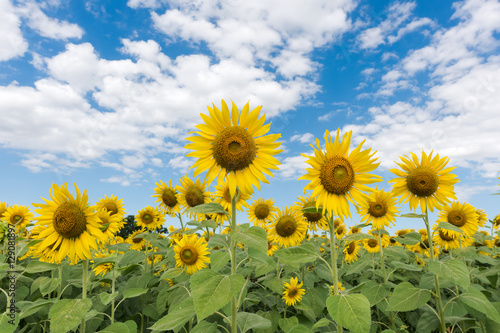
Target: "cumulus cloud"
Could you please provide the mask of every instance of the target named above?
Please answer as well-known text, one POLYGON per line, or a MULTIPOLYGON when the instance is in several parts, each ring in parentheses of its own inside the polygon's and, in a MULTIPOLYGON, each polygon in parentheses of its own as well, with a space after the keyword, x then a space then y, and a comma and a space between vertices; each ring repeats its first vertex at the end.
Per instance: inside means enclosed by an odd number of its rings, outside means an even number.
MULTIPOLYGON (((278 177, 289 180, 298 178, 302 175, 306 173, 305 168, 308 168, 309 166, 305 161, 308 159, 300 155, 297 156, 293 156, 284 158, 281 165, 279 165, 278 177)), ((307 154, 311 155, 312 153, 307 154)))
POLYGON ((305 133, 303 134, 299 134, 292 136, 290 140, 291 142, 298 141, 302 143, 311 143, 314 139, 314 135, 310 133, 305 133))
POLYGON ((28 43, 24 38, 20 29, 21 21, 15 11, 15 9, 11 4, 9 0, 0 0, 0 61, 6 61, 16 57, 24 55, 28 48, 28 43))

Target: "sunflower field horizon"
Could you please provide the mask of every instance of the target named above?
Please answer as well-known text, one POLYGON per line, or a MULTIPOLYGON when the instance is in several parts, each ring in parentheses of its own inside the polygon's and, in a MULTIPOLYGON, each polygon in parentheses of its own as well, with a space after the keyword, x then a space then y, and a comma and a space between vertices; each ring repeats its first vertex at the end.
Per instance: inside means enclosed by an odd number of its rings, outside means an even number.
POLYGON ((392 169, 391 190, 378 189, 384 179, 377 174, 378 163, 374 147, 351 143, 352 132, 329 132, 314 141, 312 153, 304 156, 308 165, 300 179, 307 181, 302 194, 285 207, 277 207, 273 199, 259 197, 261 183, 271 183, 280 163, 276 156, 282 152, 279 134, 269 134, 271 127, 260 105, 251 110, 248 102, 242 107, 221 100, 220 108, 213 103, 187 138, 188 157, 194 157, 193 176, 184 175, 177 184, 170 179, 160 179, 151 194, 157 205, 144 207, 134 216, 125 216, 125 203, 115 195, 105 196, 94 203, 89 201, 87 190, 54 183, 43 201, 29 206, 0 202, 1 282, 0 307, 6 308, 0 319, 1 332, 157 332, 342 332, 371 333, 500 331, 500 214, 491 218, 480 208, 457 200, 453 186, 459 182, 447 157, 434 152, 409 153, 400 157, 392 169), (414 220, 414 228, 401 228, 391 234, 389 227, 397 227, 401 218, 414 220), (178 219, 180 228, 167 223, 166 217, 178 219), (360 215, 360 223, 353 223, 352 215, 360 215), (437 219, 430 219, 428 211, 437 213, 437 219), (215 191, 208 191, 212 182, 215 191))

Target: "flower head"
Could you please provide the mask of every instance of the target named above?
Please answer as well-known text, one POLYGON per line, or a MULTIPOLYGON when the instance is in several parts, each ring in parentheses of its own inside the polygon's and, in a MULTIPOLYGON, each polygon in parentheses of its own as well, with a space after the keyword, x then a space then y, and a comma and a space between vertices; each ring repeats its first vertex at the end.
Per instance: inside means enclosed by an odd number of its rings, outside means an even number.
POLYGON ((290 282, 284 282, 284 290, 283 294, 284 296, 282 297, 285 301, 286 304, 290 306, 294 306, 296 303, 301 301, 302 297, 305 293, 305 289, 301 288, 303 286, 303 282, 302 281, 299 285, 298 283, 298 279, 296 276, 295 278, 291 278, 290 282))
POLYGON ((176 244, 174 247, 176 267, 185 267, 186 273, 190 275, 199 270, 208 267, 206 263, 210 263, 210 258, 207 256, 209 253, 204 237, 198 238, 197 234, 192 234, 188 235, 184 234, 181 240, 176 240, 176 244))

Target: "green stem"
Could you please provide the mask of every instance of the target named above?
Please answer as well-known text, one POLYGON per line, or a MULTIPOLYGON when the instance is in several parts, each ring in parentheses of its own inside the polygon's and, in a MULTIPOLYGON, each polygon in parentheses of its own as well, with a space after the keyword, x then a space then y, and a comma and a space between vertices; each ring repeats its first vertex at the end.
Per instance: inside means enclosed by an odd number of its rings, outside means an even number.
MULTIPOLYGON (((238 302, 237 297, 235 294, 232 299, 231 306, 232 311, 231 324, 231 333, 237 333, 237 318, 238 302)), ((233 238, 231 238, 231 246, 230 250, 231 254, 230 256, 231 260, 231 274, 234 275, 236 274, 236 240, 233 238)), ((236 199, 237 193, 235 193, 231 200, 231 231, 236 233, 236 199)), ((238 193, 238 188, 237 191, 238 193)))
MULTIPOLYGON (((434 275, 434 279, 436 291, 436 299, 438 307, 439 318, 440 324, 440 329, 441 333, 446 333, 446 327, 445 320, 444 311, 442 303, 439 282, 437 275, 433 274, 434 275)), ((434 252, 432 234, 430 228, 427 209, 425 211, 424 221, 426 226, 429 244, 429 249, 431 261, 435 261, 435 256, 434 252)))
POLYGON ((115 299, 113 296, 115 292, 115 288, 116 272, 115 267, 113 267, 112 272, 112 292, 111 314, 111 324, 115 323, 114 322, 115 308, 115 299))
POLYGON ((179 212, 177 215, 179 219, 181 226, 181 236, 184 232, 184 226, 181 215, 179 212))
POLYGON ((60 299, 61 295, 62 281, 62 267, 60 264, 58 267, 58 276, 60 280, 58 288, 57 297, 57 299, 60 299))
MULTIPOLYGON (((336 235, 333 218, 333 214, 329 219, 330 240, 331 256, 332 270, 332 274, 334 286, 334 291, 335 295, 340 295, 339 291, 338 280, 337 256, 336 239, 336 235)), ((343 332, 343 328, 341 325, 337 325, 337 331, 341 333, 343 332)))
MULTIPOLYGON (((388 280, 388 277, 385 265, 385 261, 384 256, 382 243, 381 236, 381 229, 378 229, 378 238, 379 246, 380 250, 379 250, 381 265, 383 273, 384 279, 384 284, 387 284, 388 280)), ((396 332, 394 313, 391 311, 389 311, 389 317, 391 329, 396 332)))
MULTIPOLYGON (((82 261, 82 300, 87 298, 87 285, 88 265, 88 260, 86 259, 82 261)), ((80 332, 85 333, 85 318, 86 317, 82 318, 80 332)))

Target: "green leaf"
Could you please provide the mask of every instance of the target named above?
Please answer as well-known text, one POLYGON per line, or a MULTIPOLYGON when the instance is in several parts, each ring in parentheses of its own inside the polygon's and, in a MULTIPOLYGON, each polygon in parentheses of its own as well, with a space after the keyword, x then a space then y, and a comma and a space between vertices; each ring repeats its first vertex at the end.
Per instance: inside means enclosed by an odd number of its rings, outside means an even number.
POLYGON ((57 278, 49 278, 45 280, 43 280, 40 284, 40 292, 43 296, 47 295, 53 291, 60 285, 61 281, 61 279, 57 278))
POLYGON ((420 266, 407 264, 399 262, 400 261, 394 261, 390 263, 394 268, 409 271, 421 271, 422 269, 420 266))
POLYGON ((230 236, 238 242, 239 242, 250 248, 257 250, 261 252, 267 253, 268 247, 267 235, 266 231, 262 228, 257 226, 254 226, 244 231, 239 230, 231 231, 230 236))
POLYGON ((484 314, 490 319, 497 323, 500 323, 500 314, 493 305, 486 297, 483 293, 471 286, 468 291, 459 295, 460 301, 472 308, 484 314))
POLYGON ((207 245, 210 248, 218 247, 221 248, 225 248, 229 249, 230 247, 230 240, 229 235, 226 235, 216 234, 211 237, 210 238, 207 245))
POLYGON ((228 251, 222 250, 219 250, 212 252, 210 256, 210 266, 212 270, 217 271, 221 270, 229 261, 230 259, 230 255, 228 251))
POLYGON ((127 266, 131 264, 138 264, 143 262, 146 260, 146 256, 144 252, 140 251, 129 251, 124 254, 124 255, 120 261, 119 265, 123 267, 123 266, 127 266))
POLYGON ((266 329, 271 327, 271 321, 259 315, 253 313, 243 312, 237 312, 237 323, 240 328, 241 333, 244 333, 252 329, 266 329))
POLYGON ((128 326, 129 332, 134 333, 138 331, 137 329, 137 325, 135 321, 133 320, 129 320, 124 323, 128 326))
POLYGON ((371 321, 370 303, 364 295, 360 294, 343 294, 339 295, 335 295, 329 296, 326 302, 327 309, 329 314, 337 323, 355 333, 364 333, 370 331, 371 321))
POLYGON ((125 289, 123 292, 123 299, 125 299, 137 297, 148 292, 148 289, 140 288, 131 288, 129 289, 125 289))
POLYGON ((400 243, 405 245, 409 245, 412 246, 420 243, 421 241, 421 234, 417 232, 409 232, 409 233, 396 237, 393 239, 400 243))
POLYGON ((61 299, 54 304, 49 311, 50 327, 51 332, 58 333, 58 332, 65 333, 71 330, 76 330, 80 323, 92 306, 92 301, 89 299, 61 299))
POLYGON ((244 278, 239 275, 228 276, 219 274, 212 270, 204 269, 194 273, 191 278, 191 287, 194 304, 194 308, 196 312, 197 318, 200 321, 226 305, 236 293, 240 292, 244 282, 244 278))
POLYGON ((414 287, 411 283, 407 282, 402 282, 395 287, 393 294, 389 300, 388 307, 388 311, 396 311, 400 312, 411 311, 416 309, 425 304, 429 301, 431 297, 431 293, 427 290, 414 287))
POLYGON ((208 322, 203 320, 203 321, 198 322, 194 328, 189 332, 191 333, 213 333, 217 332, 217 322, 211 323, 208 322))
POLYGON ((288 333, 294 326, 298 325, 298 318, 294 316, 292 317, 279 319, 279 325, 282 330, 286 333, 288 333))
POLYGON ((301 210, 305 213, 318 213, 322 214, 322 210, 323 210, 321 206, 320 206, 317 210, 315 206, 308 206, 310 207, 306 207, 301 210))
POLYGON ((404 214, 400 215, 400 217, 413 218, 423 218, 426 216, 424 215, 412 213, 406 213, 408 214, 404 214))
POLYGON ((368 239, 377 239, 373 236, 368 234, 360 233, 356 233, 345 236, 342 240, 348 242, 361 240, 368 239))
POLYGON ((211 214, 218 213, 222 213, 226 214, 228 213, 224 210, 223 206, 218 203, 204 203, 206 204, 201 204, 191 208, 187 209, 186 212, 191 213, 211 214))
POLYGON ((303 325, 299 324, 291 328, 288 332, 289 333, 313 333, 313 331, 307 327, 303 325))
POLYGON ((150 329, 154 331, 161 331, 172 330, 177 333, 185 324, 195 316, 193 298, 189 297, 176 307, 169 309, 169 313, 165 316, 159 319, 150 329))
POLYGON ((419 319, 417 323, 416 332, 432 332, 438 329, 439 325, 439 319, 436 315, 436 314, 429 310, 430 311, 423 311, 423 312, 419 319))
POLYGON ((118 296, 119 292, 116 291, 115 293, 111 294, 106 292, 102 292, 100 295, 100 299, 103 304, 106 305, 108 304, 114 299, 118 296))
POLYGON ((102 330, 101 330, 96 333, 125 333, 130 332, 128 326, 124 323, 120 322, 116 322, 107 327, 102 330))
POLYGON ((463 233, 463 230, 455 226, 448 222, 441 222, 438 224, 438 228, 440 229, 444 229, 454 231, 461 234, 463 233))
POLYGON ((313 330, 320 328, 325 327, 331 324, 330 320, 329 320, 326 318, 321 318, 320 320, 315 323, 312 327, 313 330))
POLYGON ((310 262, 314 262, 319 256, 318 252, 315 247, 311 244, 307 243, 298 246, 285 248, 277 251, 274 254, 283 261, 283 263, 295 268, 299 268, 299 265, 305 263, 310 262))
POLYGON ((161 275, 160 279, 162 280, 165 279, 173 279, 181 275, 184 271, 184 269, 182 268, 171 268, 169 269, 161 275))
POLYGON ((390 294, 390 292, 385 285, 386 284, 380 284, 372 280, 368 280, 361 290, 361 293, 366 296, 370 303, 370 306, 374 306, 385 298, 390 294))
POLYGON ((441 278, 448 279, 461 286, 464 288, 468 288, 470 284, 469 272, 467 267, 463 261, 459 259, 452 259, 444 262, 438 261, 433 261, 429 263, 429 270, 441 278))
POLYGON ((13 333, 18 327, 20 320, 20 319, 17 315, 13 315, 13 317, 6 313, 2 313, 0 316, 0 332, 5 333, 13 333))
POLYGON ((58 300, 54 299, 49 300, 43 299, 38 299, 34 302, 18 302, 17 305, 21 310, 19 314, 19 319, 21 319, 31 315, 35 313, 41 309, 43 307, 50 304, 53 304, 58 300))
POLYGON ((26 271, 26 273, 38 273, 47 271, 51 271, 57 268, 59 266, 58 265, 50 263, 39 261, 30 261, 27 266, 26 271))

